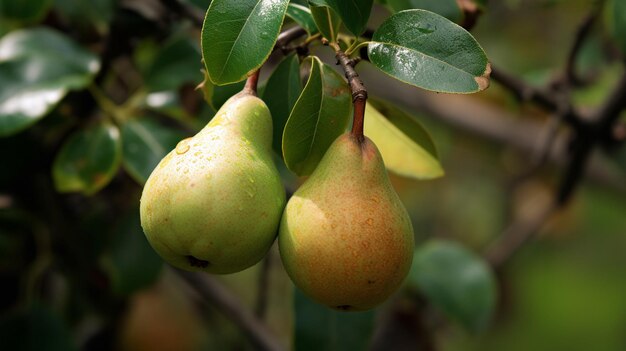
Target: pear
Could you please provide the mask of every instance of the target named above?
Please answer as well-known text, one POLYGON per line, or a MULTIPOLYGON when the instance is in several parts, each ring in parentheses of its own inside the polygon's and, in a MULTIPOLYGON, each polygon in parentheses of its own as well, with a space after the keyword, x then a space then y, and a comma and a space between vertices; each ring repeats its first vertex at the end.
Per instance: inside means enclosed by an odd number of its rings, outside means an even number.
POLYGON ((335 309, 354 311, 371 309, 386 300, 400 285, 408 273, 412 261, 414 246, 414 236, 411 222, 407 212, 391 185, 380 153, 371 140, 365 137, 361 142, 351 134, 344 134, 334 141, 312 174, 289 200, 283 214, 279 232, 279 248, 284 267, 292 280, 305 294, 320 303, 335 309))
POLYGON ((269 110, 262 100, 244 91, 230 98, 203 129, 193 137, 180 141, 174 150, 164 157, 149 177, 143 190, 140 207, 141 223, 148 241, 159 255, 173 266, 187 270, 199 270, 219 274, 233 273, 249 267, 260 261, 265 255, 276 237, 281 216, 285 203, 285 193, 279 175, 272 158, 272 122, 269 110))

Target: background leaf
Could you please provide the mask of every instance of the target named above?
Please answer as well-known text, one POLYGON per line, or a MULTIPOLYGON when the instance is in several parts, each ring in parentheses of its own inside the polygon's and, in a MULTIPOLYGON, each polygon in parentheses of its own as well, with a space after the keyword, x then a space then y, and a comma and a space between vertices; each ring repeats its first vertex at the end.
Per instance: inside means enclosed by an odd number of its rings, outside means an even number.
POLYGON ((479 257, 455 242, 438 240, 433 240, 420 248, 416 251, 409 277, 409 283, 423 293, 432 303, 454 319, 458 320, 468 329, 474 331, 484 330, 491 318, 496 304, 496 288, 495 277, 485 262, 479 257))
POLYGON ((300 77, 300 70, 298 58, 296 54, 291 54, 283 59, 278 65, 268 80, 264 91, 262 97, 270 110, 273 122, 273 149, 280 155, 282 155, 282 138, 284 127, 295 104, 302 90, 302 85, 300 77))
POLYGON ((299 4, 289 3, 286 13, 288 16, 307 31, 310 36, 318 32, 318 29, 313 18, 311 11, 308 7, 299 4))
POLYGON ((328 6, 316 6, 312 4, 310 7, 310 9, 316 25, 323 37, 327 39, 332 42, 336 42, 339 31, 341 24, 341 20, 339 16, 328 6))
POLYGON ((158 279, 162 269, 163 263, 162 259, 157 255, 148 242, 141 227, 139 213, 137 212, 125 217, 117 227, 112 231, 113 241, 107 256, 103 260, 103 265, 109 276, 114 293, 120 296, 124 296, 129 295, 152 284, 158 279))
POLYGON ((397 12, 410 9, 421 9, 430 11, 441 15, 457 23, 462 17, 462 13, 458 5, 457 0, 387 0, 388 6, 397 12))
POLYGON ((477 42, 466 30, 443 17, 432 12, 421 10, 406 10, 391 16, 377 29, 368 48, 369 58, 376 67, 396 79, 428 90, 452 93, 470 93, 488 88, 490 68, 485 54, 477 42))
POLYGON ((373 0, 315 0, 311 2, 319 6, 326 5, 333 9, 338 14, 345 25, 353 34, 358 36, 364 31, 372 9, 373 0))
POLYGON ((56 314, 47 307, 40 305, 36 305, 28 309, 4 316, 0 321, 0 343, 3 349, 9 350, 32 351, 42 350, 55 351, 67 351, 78 350, 75 346, 69 329, 65 322, 56 314))
POLYGON ((153 60, 143 73, 147 90, 151 92, 158 91, 173 90, 178 89, 183 83, 193 82, 196 84, 201 81, 202 77, 201 69, 202 69, 200 49, 188 38, 181 37, 175 38, 170 40, 160 47, 153 60))
POLYGON ((626 1, 620 0, 612 0, 610 5, 610 9, 612 14, 612 31, 613 37, 616 42, 620 48, 623 54, 626 55, 626 1))
POLYGON ((176 144, 185 137, 184 133, 172 128, 165 127, 147 118, 140 118, 127 121, 122 128, 123 154, 123 165, 127 172, 140 184, 144 184, 151 173, 165 155, 175 148, 176 144))
POLYGON ((208 75, 213 83, 220 85, 238 82, 244 79, 263 64, 271 52, 276 41, 280 30, 289 0, 241 0, 237 1, 223 0, 213 0, 207 12, 203 26, 201 39, 203 56, 208 75))
POLYGON ((408 115, 399 109, 381 101, 375 101, 370 98, 366 108, 364 124, 364 133, 376 144, 382 155, 386 167, 391 171, 400 175, 417 179, 430 179, 439 177, 443 175, 443 170, 437 158, 435 147, 428 133, 419 123, 416 119, 408 115))
POLYGON ((296 289, 295 296, 295 312, 296 316, 295 335, 295 350, 302 351, 312 351, 323 350, 328 351, 357 350, 366 350, 373 331, 375 315, 374 311, 360 312, 347 312, 336 311, 316 303, 307 298, 303 293, 296 289))
POLYGON ((64 35, 49 29, 38 28, 26 30, 15 31, 5 36, 0 39, 0 137, 13 134, 31 125, 47 114, 66 94, 69 90, 83 88, 88 85, 99 68, 98 60, 94 55, 81 48, 64 35))
POLYGON ((309 175, 315 168, 332 142, 344 132, 349 120, 351 108, 351 95, 345 81, 334 69, 323 63, 316 57, 310 57, 305 60, 312 64, 308 80, 290 115, 285 127, 282 140, 282 146, 285 162, 288 168, 300 176, 309 175))
POLYGON ((60 192, 81 192, 86 195, 92 195, 108 184, 118 170, 121 159, 121 149, 120 133, 117 127, 107 122, 102 122, 72 134, 64 144, 55 159, 52 172, 56 189, 60 192))
POLYGON ((0 0, 0 21, 7 21, 11 20, 23 22, 27 22, 36 21, 45 15, 49 8, 52 2, 51 0, 0 0))

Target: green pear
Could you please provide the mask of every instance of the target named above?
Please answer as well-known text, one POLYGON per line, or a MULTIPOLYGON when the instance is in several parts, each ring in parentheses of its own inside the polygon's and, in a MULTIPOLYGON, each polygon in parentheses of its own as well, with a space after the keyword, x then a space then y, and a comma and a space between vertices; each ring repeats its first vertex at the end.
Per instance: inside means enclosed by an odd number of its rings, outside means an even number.
POLYGON ((164 157, 149 177, 143 191, 140 208, 142 225, 147 239, 160 256, 174 266, 186 270, 201 270, 211 273, 224 274, 240 271, 253 265, 262 259, 275 239, 285 201, 285 192, 272 157, 272 122, 269 110, 262 100, 251 94, 243 92, 232 97, 223 105, 210 122, 195 136, 181 141, 174 150, 164 157))
POLYGON ((331 145, 313 173, 289 200, 283 214, 279 232, 279 249, 284 266, 291 279, 307 295, 318 302, 335 309, 356 311, 370 309, 386 300, 400 285, 408 273, 412 260, 414 248, 414 236, 411 222, 407 212, 391 185, 380 153, 371 140, 366 138, 361 142, 350 134, 343 134, 331 145))

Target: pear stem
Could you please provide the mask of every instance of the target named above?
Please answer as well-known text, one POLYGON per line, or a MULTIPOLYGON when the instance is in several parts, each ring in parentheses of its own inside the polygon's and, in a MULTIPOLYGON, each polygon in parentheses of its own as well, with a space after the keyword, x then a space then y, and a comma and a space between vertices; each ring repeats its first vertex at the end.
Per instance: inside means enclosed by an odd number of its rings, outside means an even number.
POLYGON ((259 77, 260 69, 258 69, 251 75, 247 78, 245 85, 242 91, 243 92, 250 95, 257 96, 257 88, 259 77))
POLYGON ((352 59, 343 51, 337 43, 323 41, 323 43, 330 46, 335 52, 338 62, 343 68, 351 90, 353 102, 353 123, 351 133, 359 142, 364 142, 364 134, 363 130, 364 126, 364 116, 368 95, 365 87, 354 67, 360 61, 357 59, 352 59))

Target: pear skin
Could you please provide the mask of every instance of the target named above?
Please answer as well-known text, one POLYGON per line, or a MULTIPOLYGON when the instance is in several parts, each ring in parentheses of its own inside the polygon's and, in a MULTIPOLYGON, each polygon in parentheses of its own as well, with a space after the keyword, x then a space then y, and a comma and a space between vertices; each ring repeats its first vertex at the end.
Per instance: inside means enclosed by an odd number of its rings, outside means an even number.
POLYGON ((285 201, 285 192, 278 172, 272 159, 272 122, 269 110, 263 101, 254 95, 239 93, 228 100, 205 127, 195 136, 181 141, 157 166, 145 184, 140 205, 141 223, 148 241, 161 257, 174 266, 186 270, 199 270, 219 274, 233 273, 252 266, 263 258, 275 239, 285 201))
POLYGON ((353 311, 371 309, 386 300, 400 285, 408 273, 412 261, 414 246, 414 236, 411 222, 407 212, 390 183, 381 155, 372 141, 367 138, 361 143, 352 134, 343 134, 331 145, 313 173, 289 200, 283 214, 279 234, 279 248, 284 266, 291 279, 305 294, 320 303, 335 309, 353 311))

